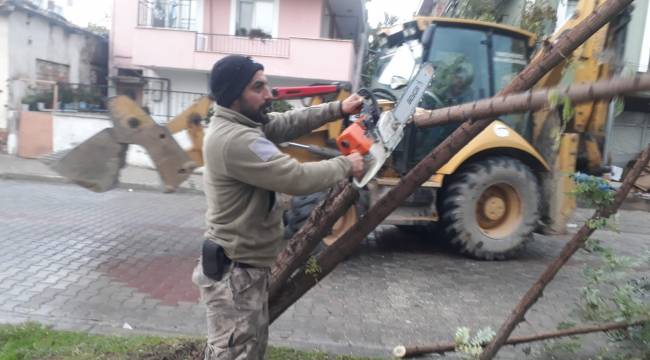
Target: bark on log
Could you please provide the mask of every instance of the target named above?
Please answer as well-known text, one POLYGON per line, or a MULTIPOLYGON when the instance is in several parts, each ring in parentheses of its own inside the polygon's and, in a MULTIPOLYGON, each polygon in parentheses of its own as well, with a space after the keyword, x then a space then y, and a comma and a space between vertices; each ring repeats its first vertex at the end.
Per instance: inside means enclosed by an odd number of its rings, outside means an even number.
MULTIPOLYGON (((527 336, 513 337, 508 339, 504 345, 513 345, 576 335, 625 329, 632 327, 641 326, 649 322, 648 320, 640 320, 632 322, 618 322, 595 325, 576 327, 573 328, 527 336)), ((395 347, 393 351, 393 355, 400 358, 405 358, 427 354, 435 353, 442 354, 455 351, 455 342, 444 342, 428 345, 408 346, 400 345, 395 347)))
MULTIPOLYGON (((317 262, 321 271, 317 274, 307 274, 300 270, 283 285, 275 298, 269 301, 270 318, 272 322, 321 279, 332 271, 334 267, 352 253, 365 237, 375 228, 406 198, 448 161, 473 138, 491 123, 492 119, 484 119, 464 123, 431 152, 406 175, 401 179, 400 183, 379 200, 364 217, 317 257, 317 262)), ((528 90, 549 71, 563 60, 601 27, 633 1, 631 0, 608 0, 605 4, 600 6, 596 11, 574 27, 560 36, 557 42, 549 46, 546 53, 535 59, 507 86, 497 95, 502 95, 528 90)), ((340 197, 354 196, 355 189, 342 192, 340 197)), ((351 203, 343 198, 333 202, 351 203)), ((325 210, 326 216, 330 216, 327 211, 335 211, 330 207, 325 210)), ((304 226, 318 226, 314 223, 310 222, 304 226)))
MULTIPOLYGON (((558 256, 547 268, 522 298, 503 324, 502 324, 495 337, 486 347, 480 357, 481 360, 487 360, 493 358, 517 325, 524 319, 524 315, 530 308, 542 295, 544 288, 550 283, 561 268, 571 257, 575 252, 583 246, 585 242, 595 229, 588 227, 589 221, 587 221, 564 247, 558 256)), ((616 212, 627 196, 642 171, 648 163, 650 159, 650 144, 641 154, 636 161, 633 167, 626 176, 620 188, 616 193, 612 205, 605 207, 599 207, 591 218, 592 219, 608 218, 616 212)))
POLYGON ((533 111, 541 109, 547 105, 552 94, 567 97, 575 104, 588 101, 611 99, 612 97, 628 93, 650 90, 650 74, 644 74, 628 78, 616 78, 587 84, 525 92, 491 98, 446 108, 422 112, 414 116, 414 121, 417 126, 422 127, 438 126, 450 123, 480 118, 492 118, 496 116, 518 112, 533 111))
POLYGON ((310 253, 327 234, 339 217, 341 217, 356 200, 359 194, 350 187, 345 187, 346 183, 342 183, 320 204, 312 211, 306 223, 313 224, 317 224, 317 226, 303 226, 289 241, 288 245, 278 256, 271 270, 271 280, 269 290, 269 299, 273 299, 277 294, 281 287, 293 272, 308 259, 310 253))

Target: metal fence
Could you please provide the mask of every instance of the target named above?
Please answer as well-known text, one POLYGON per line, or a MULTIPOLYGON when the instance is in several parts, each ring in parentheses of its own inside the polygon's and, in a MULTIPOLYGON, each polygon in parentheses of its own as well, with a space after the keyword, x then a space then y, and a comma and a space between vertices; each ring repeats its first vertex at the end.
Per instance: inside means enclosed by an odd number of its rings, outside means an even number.
POLYGON ((189 30, 196 30, 197 23, 196 19, 198 15, 197 10, 198 6, 196 0, 139 0, 138 5, 138 26, 180 29, 189 30))
MULTIPOLYGON (((29 87, 22 99, 22 103, 32 111, 50 111, 54 110, 65 112, 90 112, 103 113, 107 112, 106 100, 119 92, 114 86, 98 85, 88 85, 84 84, 47 82, 47 84, 37 84, 29 87)), ((163 124, 168 122, 205 94, 193 92, 173 91, 145 86, 136 88, 129 92, 131 96, 136 98, 141 107, 151 115, 152 119, 158 123, 163 124)))
POLYGON ((174 117, 179 114, 187 108, 194 102, 205 95, 201 93, 174 91, 144 88, 143 93, 142 105, 145 110, 149 112, 152 118, 158 123, 164 124, 168 122, 174 117))
POLYGON ((231 54, 231 53, 255 56, 263 56, 289 58, 290 53, 290 40, 286 38, 243 37, 239 36, 217 34, 197 33, 195 47, 196 51, 222 53, 231 54))

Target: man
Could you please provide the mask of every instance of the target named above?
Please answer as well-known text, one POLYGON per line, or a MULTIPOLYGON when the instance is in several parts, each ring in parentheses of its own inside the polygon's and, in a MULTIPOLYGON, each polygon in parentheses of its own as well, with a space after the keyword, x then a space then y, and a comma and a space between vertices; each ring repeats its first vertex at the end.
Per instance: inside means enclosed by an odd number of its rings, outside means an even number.
POLYGON ((276 192, 298 195, 321 191, 350 176, 360 177, 363 173, 363 158, 357 153, 319 162, 301 163, 279 151, 275 144, 291 140, 344 115, 357 113, 362 103, 361 96, 353 95, 343 101, 281 113, 268 113, 272 96, 262 65, 242 56, 232 55, 217 62, 213 67, 210 80, 211 93, 217 103, 215 115, 211 118, 203 149, 205 164, 204 181, 208 208, 206 214, 207 230, 200 263, 194 270, 192 280, 199 288, 207 308, 208 338, 205 359, 262 359, 266 348, 268 333, 268 289, 271 265, 284 246, 282 212, 276 201, 276 192))

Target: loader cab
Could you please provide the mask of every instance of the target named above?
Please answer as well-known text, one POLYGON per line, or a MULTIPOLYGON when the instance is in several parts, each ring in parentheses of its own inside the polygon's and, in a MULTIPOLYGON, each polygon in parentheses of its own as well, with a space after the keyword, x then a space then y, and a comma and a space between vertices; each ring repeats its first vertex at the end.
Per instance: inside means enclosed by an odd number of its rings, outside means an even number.
MULTIPOLYGON (((426 109, 442 108, 493 96, 506 85, 527 65, 532 48, 533 35, 521 30, 501 25, 471 20, 435 18, 422 18, 400 25, 402 31, 395 31, 383 37, 377 69, 372 86, 375 93, 390 100, 390 94, 399 99, 404 88, 399 85, 404 84, 416 73, 420 62, 432 62, 435 70, 434 79, 427 90, 419 106, 426 109)), ((451 124, 422 130, 412 125, 408 127, 403 140, 393 154, 393 165, 399 173, 407 172, 438 144, 454 131, 458 124, 451 124)), ((527 114, 514 114, 500 118, 525 138, 530 139, 532 131, 527 114)))

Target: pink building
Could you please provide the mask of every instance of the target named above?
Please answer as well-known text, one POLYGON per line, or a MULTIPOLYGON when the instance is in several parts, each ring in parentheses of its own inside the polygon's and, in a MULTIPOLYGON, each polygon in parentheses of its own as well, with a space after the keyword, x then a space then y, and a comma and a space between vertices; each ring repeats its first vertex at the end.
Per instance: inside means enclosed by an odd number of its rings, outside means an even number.
POLYGON ((347 81, 357 85, 363 57, 357 55, 365 52, 365 29, 366 20, 364 0, 114 0, 113 21, 110 37, 110 76, 118 94, 130 94, 151 110, 154 115, 165 113, 173 115, 199 94, 208 92, 208 75, 214 62, 229 54, 247 54, 265 66, 265 72, 274 86, 285 86, 336 81, 347 81), (165 90, 190 93, 185 97, 170 97, 165 90))

